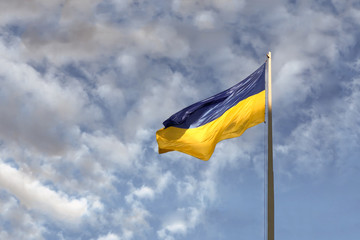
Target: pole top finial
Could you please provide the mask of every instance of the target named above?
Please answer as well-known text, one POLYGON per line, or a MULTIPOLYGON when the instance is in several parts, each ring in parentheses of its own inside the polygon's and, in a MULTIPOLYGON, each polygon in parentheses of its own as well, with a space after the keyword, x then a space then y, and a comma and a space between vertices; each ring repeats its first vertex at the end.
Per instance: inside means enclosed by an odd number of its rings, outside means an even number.
POLYGON ((267 57, 271 59, 271 52, 269 51, 267 55, 267 57))

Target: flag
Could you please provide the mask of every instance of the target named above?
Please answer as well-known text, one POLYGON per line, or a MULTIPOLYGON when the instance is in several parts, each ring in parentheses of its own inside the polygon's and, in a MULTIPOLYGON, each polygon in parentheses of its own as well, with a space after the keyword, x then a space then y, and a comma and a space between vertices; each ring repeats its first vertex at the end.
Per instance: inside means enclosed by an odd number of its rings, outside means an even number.
POLYGON ((203 160, 209 160, 217 143, 225 139, 237 137, 243 134, 245 130, 249 128, 265 121, 265 63, 254 72, 242 81, 230 88, 213 96, 193 104, 172 115, 172 116, 163 122, 164 127, 156 132, 156 137, 158 144, 160 154, 172 151, 177 151, 182 152, 203 160))

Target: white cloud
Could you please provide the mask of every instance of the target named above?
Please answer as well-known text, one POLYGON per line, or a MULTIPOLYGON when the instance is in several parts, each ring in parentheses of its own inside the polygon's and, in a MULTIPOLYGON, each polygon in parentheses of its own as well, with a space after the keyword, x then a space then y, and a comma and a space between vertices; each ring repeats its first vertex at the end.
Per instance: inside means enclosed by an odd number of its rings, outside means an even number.
POLYGON ((178 210, 172 215, 166 218, 161 229, 157 231, 158 237, 165 240, 175 239, 174 236, 179 235, 185 235, 198 224, 199 224, 201 214, 201 210, 194 208, 189 208, 185 209, 184 208, 180 209, 176 209, 178 210))
POLYGON ((135 235, 141 236, 145 231, 149 230, 150 226, 148 222, 147 223, 147 218, 151 218, 151 214, 138 202, 131 202, 130 207, 125 210, 122 209, 114 212, 110 215, 112 216, 111 224, 115 223, 116 229, 121 230, 121 239, 128 240, 132 239, 135 235))
POLYGON ((120 240, 119 236, 116 235, 112 233, 108 233, 107 235, 99 237, 98 240, 120 240))
POLYGON ((214 28, 215 20, 214 14, 212 12, 208 11, 202 11, 204 12, 199 12, 196 16, 194 21, 196 26, 200 29, 210 29, 214 28))
MULTIPOLYGON (((162 172, 157 172, 157 174, 148 176, 148 178, 154 181, 155 188, 151 188, 147 186, 141 186, 140 188, 132 189, 128 195, 124 198, 129 202, 133 202, 134 200, 134 196, 135 196, 139 199, 146 199, 153 200, 156 196, 156 194, 160 194, 171 184, 173 180, 173 176, 170 172, 166 172, 165 174, 160 173, 162 172)), ((159 169, 156 170, 159 171, 159 169)))
POLYGON ((311 85, 307 83, 310 81, 302 75, 305 71, 309 70, 310 66, 308 62, 300 61, 289 61, 282 65, 278 72, 278 76, 274 85, 274 91, 276 91, 276 94, 274 94, 274 101, 279 101, 279 99, 288 99, 291 101, 302 101, 304 97, 306 97, 309 93, 311 85))
MULTIPOLYGON (((193 99, 198 95, 198 90, 193 86, 189 86, 187 83, 187 79, 177 72, 173 73, 166 72, 163 76, 159 76, 160 82, 156 81, 153 79, 148 79, 149 82, 154 82, 146 90, 141 98, 137 101, 135 106, 127 113, 123 123, 123 131, 125 134, 125 138, 129 141, 133 141, 134 137, 139 136, 143 133, 148 132, 156 123, 159 128, 162 128, 161 122, 171 115, 170 109, 180 109, 185 106, 184 102, 189 99, 193 99), (182 97, 183 101, 178 101, 177 97, 182 97)), ((154 134, 155 129, 151 129, 150 130, 154 134)))
POLYGON ((117 61, 118 63, 121 67, 123 72, 127 74, 134 74, 136 71, 138 67, 138 64, 136 59, 135 56, 128 54, 122 54, 118 57, 117 61))
POLYGON ((30 209, 34 209, 42 212, 62 221, 71 222, 76 223, 80 221, 82 216, 87 213, 88 204, 86 198, 75 199, 71 198, 64 193, 55 191, 41 184, 40 182, 19 170, 11 167, 4 163, 0 163, 0 186, 11 193, 19 199, 21 203, 30 209))
POLYGON ((187 41, 178 34, 175 29, 169 26, 157 24, 150 24, 142 27, 132 32, 132 39, 136 44, 138 48, 140 48, 143 53, 148 53, 152 54, 156 56, 165 56, 175 58, 182 58, 186 57, 189 53, 189 47, 187 41), (176 45, 176 48, 172 47, 176 45))
POLYGON ((136 196, 141 199, 145 198, 149 199, 153 199, 154 197, 154 192, 151 188, 144 186, 143 186, 139 189, 137 189, 132 193, 136 196))
POLYGON ((105 104, 108 109, 114 109, 113 113, 114 112, 124 110, 125 102, 125 97, 123 91, 119 88, 116 87, 115 84, 110 82, 111 83, 106 83, 100 84, 96 90, 97 95, 103 100, 105 104))
POLYGON ((82 133, 82 139, 83 143, 89 147, 93 153, 95 157, 107 164, 121 166, 123 170, 131 168, 136 162, 136 158, 141 152, 141 150, 137 144, 129 144, 131 143, 126 144, 122 143, 116 136, 112 135, 106 135, 101 132, 95 132, 94 134, 82 133))
POLYGON ((174 178, 171 172, 169 171, 168 170, 165 174, 161 174, 160 177, 157 177, 156 186, 156 192, 158 193, 162 193, 174 180, 174 178))
POLYGON ((0 116, 0 136, 10 142, 14 141, 22 145, 53 155, 62 154, 71 144, 71 139, 77 131, 72 131, 73 127, 72 125, 78 123, 82 117, 80 113, 88 99, 85 93, 76 82, 70 83, 66 86, 61 86, 54 76, 47 76, 43 77, 27 64, 11 60, 5 58, 1 58, 0 63, 0 76, 2 79, 2 87, 0 90, 0 111, 4 113, 0 116), (62 131, 67 128, 68 131, 62 131))
POLYGON ((199 10, 202 10, 210 8, 215 8, 216 10, 221 12, 224 16, 228 16, 238 12, 245 6, 245 1, 241 0, 193 0, 195 1, 189 0, 173 0, 172 3, 172 9, 176 12, 180 13, 184 15, 191 15, 195 12, 199 10))
POLYGON ((32 217, 30 213, 25 210, 14 197, 10 196, 5 198, 3 196, 0 200, 0 212, 1 219, 6 219, 7 223, 9 224, 8 227, 0 229, 0 239, 19 239, 40 240, 44 239, 43 234, 46 230, 39 221, 36 221, 36 218, 32 217))
POLYGON ((331 108, 320 108, 315 104, 309 106, 300 113, 306 120, 299 123, 284 142, 285 143, 275 146, 276 153, 281 156, 279 163, 279 171, 283 174, 289 176, 294 172, 304 174, 315 175, 327 170, 333 164, 338 165, 340 169, 343 165, 341 156, 346 156, 348 151, 347 148, 356 148, 354 144, 358 141, 359 137, 353 128, 358 125, 358 120, 360 116, 360 109, 357 104, 360 99, 359 89, 360 89, 359 79, 355 78, 350 81, 347 81, 340 84, 349 94, 334 99, 331 103, 331 108), (286 156, 292 156, 291 159, 286 156), (347 140, 352 138, 352 141, 347 140))
POLYGON ((179 221, 181 222, 176 222, 168 225, 163 229, 159 231, 158 230, 158 235, 160 238, 161 239, 174 239, 174 238, 168 235, 177 234, 182 234, 182 235, 186 234, 187 229, 186 224, 185 222, 179 221))

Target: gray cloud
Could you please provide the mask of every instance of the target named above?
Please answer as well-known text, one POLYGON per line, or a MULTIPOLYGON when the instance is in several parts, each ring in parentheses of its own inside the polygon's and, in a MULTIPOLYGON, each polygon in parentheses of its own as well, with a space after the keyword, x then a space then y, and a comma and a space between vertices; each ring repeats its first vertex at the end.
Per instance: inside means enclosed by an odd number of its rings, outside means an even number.
POLYGON ((46 152, 50 154, 58 154, 68 147, 69 141, 77 132, 73 130, 75 125, 81 118, 79 112, 87 101, 86 95, 77 83, 64 87, 60 86, 54 78, 42 77, 27 64, 16 62, 3 58, 1 62, 0 76, 2 80, 1 99, 0 107, 2 112, 0 129, 3 139, 17 142, 21 145, 31 146, 36 150, 46 152), (68 128, 68 131, 62 132, 62 128, 68 128))

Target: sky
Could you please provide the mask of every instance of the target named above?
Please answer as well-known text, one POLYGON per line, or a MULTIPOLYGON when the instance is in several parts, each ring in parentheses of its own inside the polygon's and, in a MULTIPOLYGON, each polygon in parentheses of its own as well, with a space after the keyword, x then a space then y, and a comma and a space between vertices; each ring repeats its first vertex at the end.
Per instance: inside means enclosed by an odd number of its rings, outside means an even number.
POLYGON ((321 240, 360 239, 360 128, 360 2, 355 0, 272 0, 153 0, 64 0, 42 1, 13 0, 0 2, 0 239, 57 240, 134 240, 140 239, 177 240, 187 239, 198 240, 264 239, 264 171, 266 143, 266 124, 261 124, 249 129, 240 137, 219 142, 211 159, 206 162, 178 152, 158 155, 155 133, 169 116, 187 106, 228 88, 245 78, 265 62, 267 52, 272 51, 274 160, 275 188, 275 238, 279 240, 317 239, 321 240))

